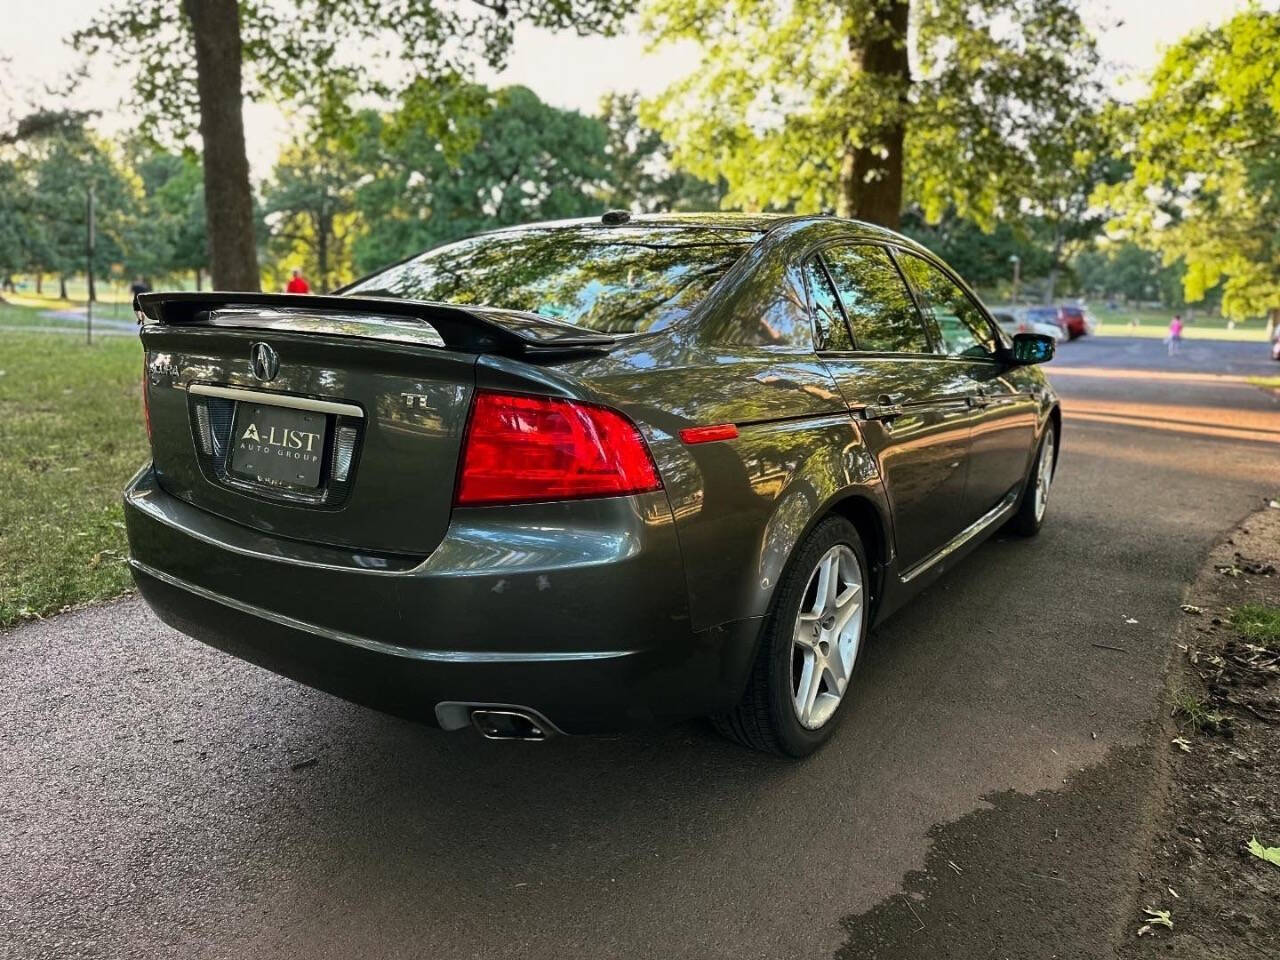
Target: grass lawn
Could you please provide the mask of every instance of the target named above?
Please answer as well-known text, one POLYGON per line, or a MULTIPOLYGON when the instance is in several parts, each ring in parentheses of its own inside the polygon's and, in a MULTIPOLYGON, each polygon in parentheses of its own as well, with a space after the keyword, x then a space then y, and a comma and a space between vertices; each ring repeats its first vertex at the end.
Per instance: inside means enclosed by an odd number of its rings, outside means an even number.
MULTIPOLYGON (((1168 335, 1168 327, 1175 311, 1128 308, 1108 309, 1104 304, 1092 303, 1087 309, 1098 324, 1097 336, 1120 336, 1162 339, 1168 335)), ((1211 316, 1198 310, 1190 316, 1188 310, 1181 310, 1184 321, 1183 337, 1192 340, 1214 339, 1247 342, 1266 342, 1266 319, 1260 318, 1237 321, 1228 329, 1228 319, 1218 316, 1211 316)), ((989 301, 988 306, 995 310, 1010 310, 1008 306, 993 305, 989 301)))
POLYGON ((1259 604, 1244 604, 1233 612, 1231 616, 1232 623, 1249 642, 1262 645, 1280 643, 1280 609, 1259 604))
POLYGON ((77 335, 28 331, 34 311, 0 303, 0 627, 28 617, 44 616, 67 606, 116 595, 130 587, 120 497, 123 485, 148 456, 140 398, 141 346, 131 337, 102 338, 89 347, 77 335))
MULTIPOLYGON (((1211 326, 1189 324, 1184 326, 1183 338, 1187 340, 1219 340, 1266 343, 1265 328, 1260 325, 1256 327, 1237 325, 1235 329, 1227 329, 1225 325, 1211 326)), ((1138 337, 1156 339, 1163 339, 1168 336, 1168 326, 1167 321, 1162 325, 1141 324, 1135 327, 1101 318, 1096 334, 1100 336, 1129 337, 1138 337)))
MULTIPOLYGON (((1131 336, 1162 339, 1168 335, 1168 325, 1175 311, 1132 310, 1128 309, 1109 310, 1104 307, 1093 308, 1093 315, 1099 323, 1098 336, 1131 336)), ((1187 339, 1211 339, 1256 342, 1266 342, 1266 320, 1261 318, 1237 321, 1230 330, 1226 319, 1197 312, 1188 319, 1188 311, 1181 311, 1184 319, 1183 337, 1187 339)))

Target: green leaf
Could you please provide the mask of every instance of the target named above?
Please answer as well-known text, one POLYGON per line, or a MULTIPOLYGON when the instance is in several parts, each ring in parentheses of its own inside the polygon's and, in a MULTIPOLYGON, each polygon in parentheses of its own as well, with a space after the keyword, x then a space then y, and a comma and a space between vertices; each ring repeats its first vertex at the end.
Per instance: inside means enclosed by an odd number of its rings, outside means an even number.
POLYGON ((1260 844, 1256 837, 1253 837, 1248 844, 1248 851, 1255 856, 1276 866, 1280 866, 1280 847, 1265 847, 1260 844))

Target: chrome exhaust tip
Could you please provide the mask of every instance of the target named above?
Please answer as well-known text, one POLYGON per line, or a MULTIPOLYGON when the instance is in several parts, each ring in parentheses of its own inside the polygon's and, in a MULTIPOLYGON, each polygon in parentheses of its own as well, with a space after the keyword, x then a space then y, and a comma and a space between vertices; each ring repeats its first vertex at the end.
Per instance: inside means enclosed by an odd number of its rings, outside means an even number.
POLYGON ((485 739, 496 740, 541 741, 546 740, 550 732, 547 724, 530 714, 516 710, 500 709, 474 709, 470 715, 471 722, 485 739))

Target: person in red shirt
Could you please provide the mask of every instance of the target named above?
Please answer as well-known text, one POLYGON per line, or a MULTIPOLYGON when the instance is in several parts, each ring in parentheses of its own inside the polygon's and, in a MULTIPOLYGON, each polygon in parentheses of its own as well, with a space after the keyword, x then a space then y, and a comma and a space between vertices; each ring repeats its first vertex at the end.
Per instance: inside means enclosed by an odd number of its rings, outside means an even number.
POLYGON ((296 268, 292 270, 292 275, 286 287, 286 292, 293 294, 310 294, 310 288, 300 269, 296 268))

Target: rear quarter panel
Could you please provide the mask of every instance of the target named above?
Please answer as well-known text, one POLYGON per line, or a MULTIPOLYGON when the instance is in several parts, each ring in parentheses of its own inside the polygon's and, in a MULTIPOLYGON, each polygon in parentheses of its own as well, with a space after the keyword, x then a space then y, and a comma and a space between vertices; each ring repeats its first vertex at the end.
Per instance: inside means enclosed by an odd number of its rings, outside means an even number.
MULTIPOLYGON (((593 399, 622 410, 640 425, 650 444, 667 492, 683 558, 693 627, 700 630, 765 614, 786 562, 806 531, 840 499, 858 495, 872 502, 881 518, 889 517, 877 466, 827 369, 813 353, 807 309, 796 299, 785 262, 763 249, 764 262, 726 278, 730 283, 700 321, 625 341, 606 356, 579 361, 548 371, 548 387, 561 373, 588 389, 593 399), (732 440, 687 446, 678 439, 684 427, 736 423, 740 436, 732 440)), ((485 359, 478 370, 478 385, 504 383, 503 361, 485 359)))

